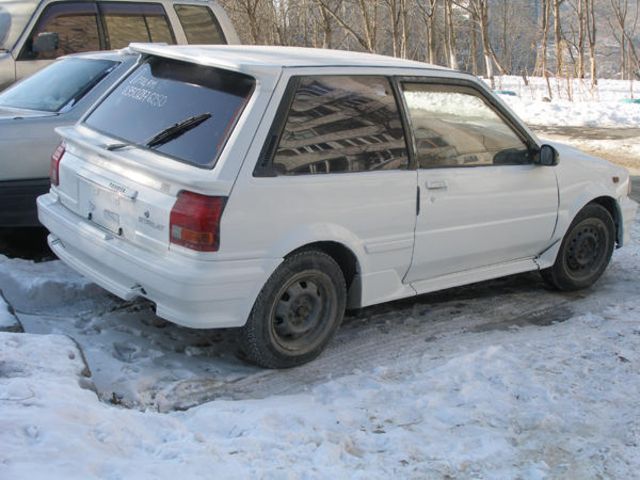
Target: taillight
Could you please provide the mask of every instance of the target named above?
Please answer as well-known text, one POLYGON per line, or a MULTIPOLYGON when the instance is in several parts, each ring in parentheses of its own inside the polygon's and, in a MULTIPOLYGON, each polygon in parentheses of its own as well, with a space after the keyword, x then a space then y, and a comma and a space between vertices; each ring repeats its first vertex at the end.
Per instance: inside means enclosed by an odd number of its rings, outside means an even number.
POLYGON ((51 157, 50 164, 50 169, 49 173, 51 184, 55 186, 59 186, 59 172, 60 162, 65 152, 65 147, 64 143, 60 143, 54 152, 51 157))
POLYGON ((197 251, 214 252, 219 249, 220 239, 220 223, 227 197, 207 196, 187 191, 183 191, 178 194, 177 200, 171 211, 170 218, 170 242, 197 251))

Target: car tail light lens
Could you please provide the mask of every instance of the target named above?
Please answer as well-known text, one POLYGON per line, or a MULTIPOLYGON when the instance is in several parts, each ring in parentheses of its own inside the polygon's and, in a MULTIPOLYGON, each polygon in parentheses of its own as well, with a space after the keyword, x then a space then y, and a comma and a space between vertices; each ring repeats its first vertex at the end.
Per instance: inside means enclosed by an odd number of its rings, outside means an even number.
POLYGON ((171 211, 170 218, 170 242, 196 251, 211 252, 218 251, 220 242, 220 223, 227 197, 208 196, 186 191, 181 191, 178 196, 177 200, 171 211))
POLYGON ((64 143, 60 143, 54 152, 51 157, 50 164, 50 169, 49 173, 51 184, 55 186, 59 186, 59 172, 60 162, 65 152, 65 147, 64 143))

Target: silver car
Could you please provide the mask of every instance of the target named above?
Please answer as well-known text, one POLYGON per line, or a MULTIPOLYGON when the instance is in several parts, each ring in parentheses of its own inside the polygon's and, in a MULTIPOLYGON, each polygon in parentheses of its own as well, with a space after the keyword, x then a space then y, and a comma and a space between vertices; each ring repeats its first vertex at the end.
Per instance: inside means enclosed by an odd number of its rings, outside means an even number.
POLYGON ((38 226, 35 198, 39 195, 47 192, 49 188, 49 159, 59 140, 53 128, 74 124, 103 93, 135 64, 139 55, 123 50, 114 52, 85 53, 63 57, 39 72, 0 93, 0 206, 0 226, 38 226))
POLYGON ((8 85, 37 71, 51 63, 53 59, 73 53, 124 48, 132 42, 148 42, 174 44, 239 44, 237 33, 222 7, 214 0, 113 0, 96 2, 57 0, 32 0, 26 1, 0 0, 0 91, 8 85))

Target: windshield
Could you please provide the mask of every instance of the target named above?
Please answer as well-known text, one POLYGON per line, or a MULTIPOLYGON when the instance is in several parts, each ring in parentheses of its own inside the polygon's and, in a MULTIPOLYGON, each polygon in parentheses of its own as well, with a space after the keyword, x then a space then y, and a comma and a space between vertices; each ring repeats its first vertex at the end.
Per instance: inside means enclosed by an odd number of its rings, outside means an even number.
POLYGON ((255 82, 251 77, 225 70, 157 57, 151 57, 130 74, 86 119, 86 124, 92 128, 130 144, 152 149, 180 161, 204 168, 213 167, 229 135, 252 92, 255 82))
POLYGON ((7 107, 52 112, 60 112, 65 107, 69 108, 76 103, 87 93, 117 65, 116 61, 79 58, 67 58, 56 62, 19 83, 0 93, 0 107, 7 107))

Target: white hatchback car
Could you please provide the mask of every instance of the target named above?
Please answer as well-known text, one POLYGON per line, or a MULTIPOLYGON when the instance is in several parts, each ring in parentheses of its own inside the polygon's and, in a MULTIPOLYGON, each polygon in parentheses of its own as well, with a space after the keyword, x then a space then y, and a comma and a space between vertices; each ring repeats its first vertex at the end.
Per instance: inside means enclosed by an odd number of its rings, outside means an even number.
POLYGON ((133 45, 142 55, 139 66, 110 91, 76 126, 57 130, 65 140, 51 158, 52 191, 38 199, 40 221, 51 230, 50 247, 66 263, 123 299, 145 297, 156 303, 158 316, 194 328, 239 327, 241 348, 247 360, 266 367, 290 367, 316 358, 338 327, 346 308, 356 308, 525 271, 540 270, 550 285, 567 290, 591 286, 605 270, 615 246, 624 245, 637 205, 628 198, 629 180, 626 170, 568 148, 542 145, 523 123, 475 77, 441 68, 387 57, 339 51, 269 47, 184 47, 133 45))

